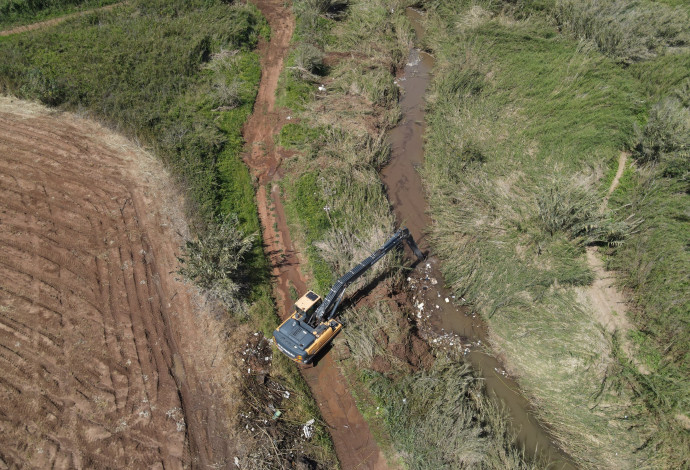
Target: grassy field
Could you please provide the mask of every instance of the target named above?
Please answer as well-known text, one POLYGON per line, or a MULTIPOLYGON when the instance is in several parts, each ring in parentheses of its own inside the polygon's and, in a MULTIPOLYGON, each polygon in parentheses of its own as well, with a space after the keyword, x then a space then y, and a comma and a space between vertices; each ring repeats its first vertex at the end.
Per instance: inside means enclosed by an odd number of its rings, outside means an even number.
POLYGON ((110 4, 117 3, 118 0, 0 0, 0 30, 9 28, 13 26, 17 26, 45 20, 55 17, 91 8, 96 8, 110 4))
MULTIPOLYGON (((397 123, 400 115, 394 72, 402 67, 412 43, 413 33, 404 9, 411 2, 385 1, 320 2, 305 0, 293 3, 297 22, 291 53, 277 91, 278 104, 291 109, 292 122, 284 126, 277 140, 280 145, 297 151, 297 155, 284 163, 287 175, 281 183, 292 234, 307 257, 311 285, 317 292, 326 293, 335 279, 382 244, 396 225, 376 171, 388 160, 391 151, 384 132, 397 123)), ((455 363, 434 360, 426 345, 412 335, 412 326, 400 308, 383 304, 348 310, 343 317, 347 324, 336 347, 344 373, 350 380, 359 408, 372 426, 373 434, 390 460, 412 469, 463 468, 530 468, 506 426, 505 415, 482 396, 482 385, 457 357, 455 363), (408 362, 420 363, 411 369, 408 362)), ((382 273, 385 279, 371 298, 383 298, 400 280, 400 259, 386 257, 354 290, 382 273)))
POLYGON ((437 253, 443 258, 446 282, 489 322, 497 351, 504 352, 511 368, 553 428, 560 444, 585 468, 676 468, 689 465, 687 453, 676 451, 689 445, 688 347, 690 310, 688 285, 688 187, 690 118, 687 93, 690 73, 690 26, 688 8, 642 1, 579 2, 560 0, 515 5, 501 2, 428 2, 427 45, 438 60, 429 100, 428 127, 423 175, 435 224, 432 231, 437 253), (595 245, 611 267, 621 271, 621 283, 629 289, 634 303, 630 315, 634 328, 611 335, 594 320, 586 290, 595 277, 585 257, 585 247, 595 245), (600 209, 621 151, 630 151, 634 159, 606 208, 600 209), (630 358, 622 343, 634 344, 630 358))
MULTIPOLYGON (((181 273, 225 306, 230 315, 224 320, 229 331, 262 331, 268 338, 277 324, 268 271, 261 244, 259 223, 250 173, 240 158, 244 148, 242 126, 252 112, 261 73, 258 54, 253 51, 260 36, 270 37, 268 23, 252 4, 200 0, 196 1, 157 0, 151 1, 130 1, 111 10, 88 13, 51 28, 9 36, 0 43, 0 91, 93 117, 154 151, 165 162, 187 195, 187 214, 197 237, 187 243, 181 273)), ((301 426, 312 417, 319 417, 318 409, 295 366, 278 354, 272 364, 271 377, 291 392, 292 399, 285 402, 279 427, 290 436, 280 442, 283 447, 302 434, 301 426)), ((301 451, 327 469, 335 465, 333 449, 327 431, 317 422, 314 439, 300 443, 301 451)), ((277 460, 274 443, 259 440, 257 454, 270 469, 288 463, 288 451, 277 460)), ((252 399, 267 391, 263 385, 253 388, 252 399)), ((261 419, 252 425, 263 426, 261 419)))

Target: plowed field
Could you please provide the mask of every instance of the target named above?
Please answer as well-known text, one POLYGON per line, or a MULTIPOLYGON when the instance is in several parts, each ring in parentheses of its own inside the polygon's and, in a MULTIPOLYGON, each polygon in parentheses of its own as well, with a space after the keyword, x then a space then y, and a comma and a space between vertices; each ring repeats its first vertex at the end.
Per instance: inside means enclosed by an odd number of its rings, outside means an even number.
POLYGON ((0 468, 20 466, 43 468, 175 468, 229 464, 231 456, 218 383, 210 378, 214 364, 208 351, 209 326, 200 325, 193 291, 174 279, 176 256, 185 227, 170 193, 171 184, 158 162, 123 139, 93 123, 65 114, 53 114, 40 106, 0 97, 0 468))

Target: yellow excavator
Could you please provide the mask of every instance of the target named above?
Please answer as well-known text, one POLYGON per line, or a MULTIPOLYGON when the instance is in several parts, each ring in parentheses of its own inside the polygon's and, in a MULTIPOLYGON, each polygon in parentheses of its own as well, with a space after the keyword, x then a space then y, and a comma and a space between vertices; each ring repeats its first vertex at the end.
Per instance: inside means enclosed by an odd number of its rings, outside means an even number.
POLYGON ((343 325, 336 318, 341 300, 347 287, 359 278, 387 253, 406 242, 418 259, 422 260, 424 256, 417 246, 407 228, 401 228, 380 248, 340 278, 332 287, 328 295, 323 299, 311 290, 306 293, 296 302, 293 314, 274 331, 275 342, 279 350, 295 361, 308 365, 314 358, 337 334, 341 330, 343 325))

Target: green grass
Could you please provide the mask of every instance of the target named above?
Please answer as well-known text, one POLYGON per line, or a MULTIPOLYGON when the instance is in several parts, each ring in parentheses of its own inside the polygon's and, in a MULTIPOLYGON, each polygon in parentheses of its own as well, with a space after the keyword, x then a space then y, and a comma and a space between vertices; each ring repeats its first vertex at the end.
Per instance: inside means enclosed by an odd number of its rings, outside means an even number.
MULTIPOLYGON (((499 2, 445 4, 430 1, 425 43, 434 51, 438 61, 429 99, 428 127, 423 175, 435 224, 432 233, 436 252, 442 257, 445 280, 480 313, 487 318, 497 349, 505 354, 527 392, 534 397, 546 422, 551 423, 561 445, 584 467, 634 468, 645 465, 672 468, 689 463, 671 449, 686 447, 688 436, 674 416, 688 412, 687 374, 688 328, 687 216, 687 173, 678 181, 659 176, 683 173, 684 130, 674 134, 663 129, 683 129, 683 112, 676 104, 650 116, 654 104, 680 89, 690 73, 688 50, 665 54, 665 44, 658 42, 642 56, 632 56, 627 49, 607 49, 602 42, 573 40, 567 27, 562 35, 554 30, 556 9, 572 2, 507 6, 499 2), (636 344, 643 344, 642 361, 657 368, 651 376, 641 378, 617 344, 618 339, 596 326, 584 289, 593 279, 584 256, 585 245, 611 246, 609 264, 624 272, 623 281, 633 289, 636 344), (627 150, 637 155, 641 134, 655 164, 652 180, 644 176, 651 170, 628 168, 604 213, 597 210, 613 177, 619 152, 627 150)), ((614 34, 596 29, 606 22, 609 10, 604 9, 592 35, 614 34)), ((640 8, 653 8, 649 2, 637 2, 640 8)), ((657 34, 639 28, 635 34, 657 34)), ((625 21, 639 20, 634 14, 625 21)))
POLYGON ((9 29, 10 27, 23 25, 35 22, 41 21, 79 11, 100 7, 118 2, 118 0, 0 0, 0 29, 9 29))

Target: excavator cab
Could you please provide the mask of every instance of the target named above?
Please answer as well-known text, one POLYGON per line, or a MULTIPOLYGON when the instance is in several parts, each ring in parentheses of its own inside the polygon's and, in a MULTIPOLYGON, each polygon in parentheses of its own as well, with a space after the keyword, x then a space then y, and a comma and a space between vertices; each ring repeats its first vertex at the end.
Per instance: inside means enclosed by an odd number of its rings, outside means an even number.
POLYGON ((318 308, 322 303, 322 298, 312 291, 308 291, 296 302, 293 314, 274 331, 274 338, 279 349, 290 358, 297 362, 309 364, 314 357, 342 328, 342 324, 336 320, 315 321, 315 314, 318 308))
POLYGON ((296 302, 293 314, 274 331, 274 336, 277 347, 285 354, 293 360, 304 364, 309 364, 318 352, 332 340, 342 328, 342 324, 336 318, 339 306, 347 287, 359 278, 377 262, 390 251, 399 247, 405 241, 419 260, 425 258, 414 241, 407 228, 401 228, 380 248, 341 277, 332 287, 325 299, 310 290, 296 302))

